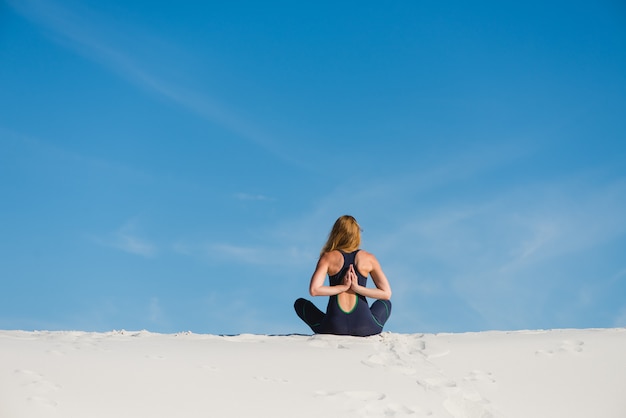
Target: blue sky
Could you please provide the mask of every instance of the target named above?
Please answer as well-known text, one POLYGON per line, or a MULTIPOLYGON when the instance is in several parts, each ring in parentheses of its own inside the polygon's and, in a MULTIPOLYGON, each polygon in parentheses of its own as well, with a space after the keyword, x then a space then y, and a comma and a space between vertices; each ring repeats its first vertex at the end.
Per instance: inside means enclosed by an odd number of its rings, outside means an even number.
MULTIPOLYGON (((626 327, 626 7, 619 1, 575 2, 421 2, 216 2, 8 0, 0 6, 0 329, 146 329, 157 332, 240 333, 310 333, 293 312, 292 301, 304 295, 321 246, 336 217, 353 214, 363 226, 363 247, 377 255, 392 285, 394 310, 386 329, 395 332, 456 332, 495 329, 626 327)), ((323 309, 326 298, 313 299, 323 309)))

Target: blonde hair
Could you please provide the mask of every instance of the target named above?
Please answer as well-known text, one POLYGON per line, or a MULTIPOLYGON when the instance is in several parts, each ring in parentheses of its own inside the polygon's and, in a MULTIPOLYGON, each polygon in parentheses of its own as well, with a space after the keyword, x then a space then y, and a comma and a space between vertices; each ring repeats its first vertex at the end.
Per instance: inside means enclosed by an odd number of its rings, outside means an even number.
POLYGON ((330 232, 326 243, 323 247, 320 255, 334 250, 338 250, 346 252, 351 252, 356 250, 360 247, 361 239, 360 233, 361 231, 360 227, 355 218, 349 215, 343 215, 336 220, 330 232))

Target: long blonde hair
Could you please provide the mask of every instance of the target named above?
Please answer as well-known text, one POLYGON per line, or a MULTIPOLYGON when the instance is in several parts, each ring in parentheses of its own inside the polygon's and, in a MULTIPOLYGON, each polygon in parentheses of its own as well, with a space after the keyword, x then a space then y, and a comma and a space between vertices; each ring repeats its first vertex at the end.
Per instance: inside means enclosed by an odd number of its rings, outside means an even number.
POLYGON ((334 250, 338 250, 346 252, 351 252, 356 250, 360 247, 361 239, 360 234, 361 230, 359 225, 354 217, 349 215, 343 215, 336 220, 329 234, 327 242, 323 247, 320 255, 334 250))

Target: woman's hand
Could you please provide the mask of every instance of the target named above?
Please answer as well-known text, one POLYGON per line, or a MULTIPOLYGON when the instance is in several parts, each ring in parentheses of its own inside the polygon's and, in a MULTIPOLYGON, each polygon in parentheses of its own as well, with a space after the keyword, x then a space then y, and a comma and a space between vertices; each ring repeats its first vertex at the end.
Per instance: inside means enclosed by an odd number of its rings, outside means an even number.
POLYGON ((350 289, 355 292, 358 293, 358 288, 360 287, 358 281, 358 277, 355 270, 353 265, 351 264, 346 274, 350 279, 350 289))
POLYGON ((352 278, 350 273, 350 269, 348 269, 345 274, 341 285, 339 285, 341 288, 341 292, 344 292, 350 289, 352 285, 352 278))

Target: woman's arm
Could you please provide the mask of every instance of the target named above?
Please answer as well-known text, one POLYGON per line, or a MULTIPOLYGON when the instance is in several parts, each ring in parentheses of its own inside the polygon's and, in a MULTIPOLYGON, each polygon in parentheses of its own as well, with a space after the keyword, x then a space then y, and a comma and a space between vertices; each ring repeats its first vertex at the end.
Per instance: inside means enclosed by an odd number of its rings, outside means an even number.
POLYGON ((328 274, 329 262, 329 258, 328 254, 325 254, 320 257, 315 270, 311 278, 309 289, 310 296, 330 296, 345 292, 350 288, 350 283, 347 273, 344 279, 344 284, 333 286, 324 286, 324 282, 327 274, 328 274))
POLYGON ((368 288, 364 286, 360 286, 358 283, 358 278, 353 266, 351 264, 348 274, 351 283, 350 287, 354 292, 366 297, 383 300, 389 300, 391 297, 391 288, 388 281, 377 260, 372 255, 372 269, 370 273, 376 287, 377 288, 368 288))

